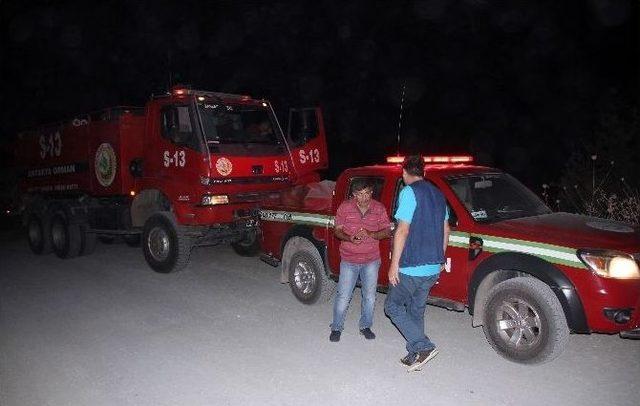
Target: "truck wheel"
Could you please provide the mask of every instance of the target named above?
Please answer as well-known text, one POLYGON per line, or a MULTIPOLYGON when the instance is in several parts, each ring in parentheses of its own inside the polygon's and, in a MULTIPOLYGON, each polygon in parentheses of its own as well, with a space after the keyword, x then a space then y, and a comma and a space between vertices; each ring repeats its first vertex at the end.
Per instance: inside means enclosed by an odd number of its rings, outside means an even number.
POLYGON ((51 218, 45 214, 30 214, 27 224, 27 235, 29 246, 33 253, 40 255, 48 254, 52 252, 51 239, 51 218))
POLYGON ((240 241, 231 244, 235 252, 239 255, 245 257, 253 257, 259 254, 261 248, 259 239, 256 230, 252 230, 245 233, 240 241))
POLYGON ((82 247, 82 236, 81 229, 79 224, 70 222, 64 214, 58 211, 53 217, 51 223, 51 239, 53 251, 58 257, 63 259, 72 258, 78 256, 82 247))
POLYGON ((168 213, 162 212, 153 215, 147 220, 144 226, 142 241, 142 247, 146 261, 153 270, 160 273, 167 273, 179 271, 187 265, 192 247, 190 238, 187 237, 176 223, 172 215, 168 213))
POLYGON ((539 280, 531 277, 517 277, 499 283, 490 290, 485 301, 483 330, 488 341, 499 354, 509 360, 520 363, 529 364, 538 364, 550 361, 561 354, 569 339, 569 331, 564 313, 561 304, 551 289, 546 284, 539 280))
POLYGON ((81 232, 81 245, 80 256, 90 255, 94 252, 97 244, 97 235, 88 231, 90 225, 85 223, 80 226, 81 232))
POLYGON ((325 272, 323 262, 318 251, 313 244, 306 239, 301 237, 293 237, 287 244, 285 248, 285 254, 290 244, 296 245, 288 263, 288 279, 292 293, 299 301, 305 304, 313 304, 319 301, 324 302, 329 300, 335 288, 335 283, 328 278, 325 272))

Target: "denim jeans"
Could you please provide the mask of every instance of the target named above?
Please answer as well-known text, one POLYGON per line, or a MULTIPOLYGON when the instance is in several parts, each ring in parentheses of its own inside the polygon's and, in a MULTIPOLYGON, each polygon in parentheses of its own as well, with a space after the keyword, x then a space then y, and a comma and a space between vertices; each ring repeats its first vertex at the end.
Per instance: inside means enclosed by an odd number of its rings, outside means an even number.
POLYGON ((386 299, 385 306, 385 312, 407 341, 406 348, 410 354, 417 353, 421 351, 433 349, 435 346, 425 334, 425 322, 424 317, 425 313, 426 301, 430 290, 437 280, 439 275, 421 277, 417 276, 411 276, 399 273, 399 283, 395 286, 391 286, 386 299))
POLYGON ((345 261, 341 261, 338 285, 333 308, 333 322, 331 325, 331 330, 342 332, 347 309, 353 294, 354 288, 359 276, 361 283, 362 305, 359 326, 360 329, 370 328, 373 323, 373 318, 377 284, 378 272, 380 265, 380 259, 374 261, 362 264, 350 263, 345 261))

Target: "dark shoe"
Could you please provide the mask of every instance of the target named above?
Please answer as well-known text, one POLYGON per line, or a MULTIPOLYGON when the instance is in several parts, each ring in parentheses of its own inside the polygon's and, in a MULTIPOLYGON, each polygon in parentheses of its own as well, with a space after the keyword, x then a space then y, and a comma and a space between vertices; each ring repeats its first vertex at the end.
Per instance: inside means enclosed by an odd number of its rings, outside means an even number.
POLYGON ((341 331, 333 330, 330 335, 329 340, 332 342, 338 342, 340 341, 341 331))
POLYGON ((411 366, 415 361, 417 357, 417 354, 415 353, 408 353, 404 358, 400 359, 400 361, 403 365, 407 366, 411 366))
POLYGON ((371 330, 370 328, 360 329, 360 334, 361 334, 366 338, 364 339, 370 340, 375 339, 376 336, 375 335, 371 330))
POLYGON ((417 358, 413 364, 412 363, 408 369, 408 372, 420 371, 425 364, 432 359, 438 354, 438 350, 434 348, 430 350, 420 351, 418 354, 417 358))

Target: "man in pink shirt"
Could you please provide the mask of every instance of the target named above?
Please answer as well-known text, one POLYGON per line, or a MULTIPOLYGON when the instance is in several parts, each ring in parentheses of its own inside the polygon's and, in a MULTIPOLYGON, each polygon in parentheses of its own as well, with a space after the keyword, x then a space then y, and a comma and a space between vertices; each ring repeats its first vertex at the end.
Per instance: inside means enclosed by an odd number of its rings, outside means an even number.
POLYGON ((355 179, 352 185, 352 197, 341 204, 336 212, 334 232, 337 238, 341 240, 340 249, 341 259, 339 280, 333 310, 333 321, 331 328, 330 341, 335 342, 339 341, 343 328, 346 312, 358 278, 361 282, 362 303, 361 316, 359 323, 360 333, 367 339, 375 339, 375 334, 371 332, 380 259, 379 240, 390 237, 391 233, 391 224, 385 208, 380 202, 372 199, 373 187, 364 179, 355 179))

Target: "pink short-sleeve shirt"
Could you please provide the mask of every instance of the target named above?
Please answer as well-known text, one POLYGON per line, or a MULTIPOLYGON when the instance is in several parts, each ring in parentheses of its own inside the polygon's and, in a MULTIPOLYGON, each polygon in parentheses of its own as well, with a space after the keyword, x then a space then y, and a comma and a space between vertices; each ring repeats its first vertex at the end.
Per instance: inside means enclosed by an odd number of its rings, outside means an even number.
MULTIPOLYGON (((363 215, 358 207, 356 202, 353 198, 343 202, 338 209, 335 218, 335 227, 342 225, 344 230, 347 235, 353 235, 361 228, 365 229, 372 232, 376 232, 390 227, 391 223, 385 208, 379 201, 371 200, 368 209, 363 215)), ((359 245, 348 241, 341 241, 340 248, 341 259, 347 262, 362 264, 376 260, 380 258, 379 241, 373 238, 366 236, 359 245)))

